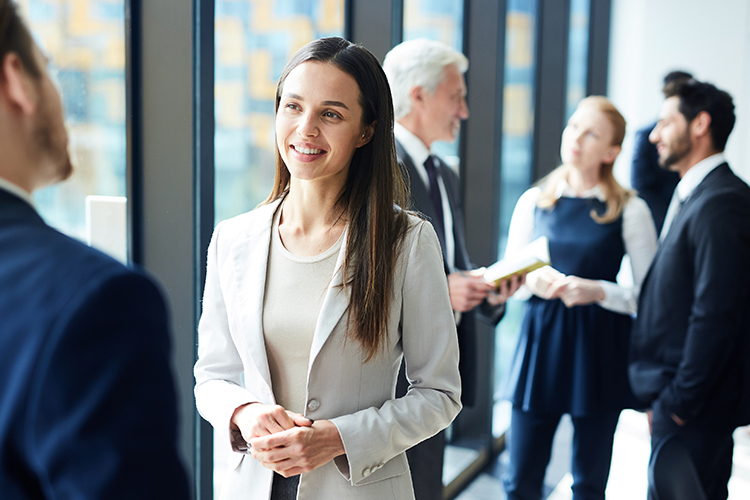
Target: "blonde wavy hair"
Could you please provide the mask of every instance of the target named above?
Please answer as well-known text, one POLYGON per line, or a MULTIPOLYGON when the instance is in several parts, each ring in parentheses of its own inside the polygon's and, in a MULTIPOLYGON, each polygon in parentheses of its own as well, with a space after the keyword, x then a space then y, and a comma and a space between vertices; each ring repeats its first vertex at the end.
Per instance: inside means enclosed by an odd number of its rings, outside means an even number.
MULTIPOLYGON (((615 221, 622 213, 627 202, 635 195, 634 191, 626 189, 617 182, 613 173, 614 162, 610 163, 602 163, 600 169, 600 184, 606 200, 606 211, 600 215, 595 210, 591 210, 591 216, 597 223, 604 224, 615 221)), ((579 102, 577 110, 586 107, 594 108, 604 114, 613 126, 614 132, 611 146, 621 146, 625 135, 626 127, 626 122, 624 118, 614 105, 606 98, 602 96, 590 96, 579 102)), ((558 200, 556 189, 559 182, 567 178, 572 167, 563 164, 539 181, 538 185, 541 189, 537 203, 537 207, 552 209, 558 200)))

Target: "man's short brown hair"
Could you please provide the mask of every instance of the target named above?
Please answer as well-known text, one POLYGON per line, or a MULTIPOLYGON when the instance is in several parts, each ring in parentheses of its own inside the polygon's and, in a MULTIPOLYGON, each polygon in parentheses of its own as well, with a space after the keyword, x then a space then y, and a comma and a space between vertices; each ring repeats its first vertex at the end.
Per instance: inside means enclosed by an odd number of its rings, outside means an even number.
MULTIPOLYGON (((0 61, 2 61, 7 54, 12 52, 17 54, 26 70, 32 75, 37 78, 41 76, 41 72, 34 55, 33 47, 34 43, 30 32, 26 25, 23 21, 18 12, 17 3, 13 0, 0 0, 0 61)), ((0 65, 0 74, 2 74, 2 68, 0 65)))

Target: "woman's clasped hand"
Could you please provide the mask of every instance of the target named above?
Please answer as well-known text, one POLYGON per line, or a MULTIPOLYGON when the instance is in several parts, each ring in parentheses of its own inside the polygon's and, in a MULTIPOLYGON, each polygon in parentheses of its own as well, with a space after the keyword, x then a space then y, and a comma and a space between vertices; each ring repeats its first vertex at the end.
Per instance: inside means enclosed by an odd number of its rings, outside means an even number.
POLYGON ((253 403, 240 407, 235 413, 232 422, 241 433, 244 440, 248 443, 251 455, 265 467, 272 470, 285 477, 308 472, 326 463, 345 452, 343 445, 334 424, 328 421, 315 422, 298 413, 288 411, 279 405, 265 405, 258 403, 253 403))
POLYGON ((575 276, 566 276, 550 266, 545 266, 528 274, 526 280, 526 284, 535 296, 549 300, 560 299, 568 307, 590 304, 605 299, 604 289, 594 280, 585 279, 575 276))

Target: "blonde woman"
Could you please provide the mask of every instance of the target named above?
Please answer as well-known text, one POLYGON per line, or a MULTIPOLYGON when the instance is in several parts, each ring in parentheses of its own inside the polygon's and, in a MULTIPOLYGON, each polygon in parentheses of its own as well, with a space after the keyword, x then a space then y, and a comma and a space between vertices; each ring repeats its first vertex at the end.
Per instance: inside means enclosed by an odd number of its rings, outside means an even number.
POLYGON ((613 175, 613 164, 620 151, 625 131, 625 119, 605 97, 594 96, 583 99, 563 130, 561 150, 563 164, 519 198, 512 218, 506 253, 511 253, 540 235, 549 237, 551 265, 529 274, 525 285, 531 293, 511 371, 508 396, 513 405, 509 445, 511 463, 504 481, 508 499, 540 499, 554 434, 562 414, 570 414, 574 425, 572 468, 574 500, 603 499, 611 458, 614 431, 621 409, 637 405, 627 382, 627 359, 631 315, 635 313, 638 290, 656 250, 657 238, 651 215, 644 201, 619 185, 613 175), (623 286, 615 282, 625 254, 630 257, 633 286, 623 286))

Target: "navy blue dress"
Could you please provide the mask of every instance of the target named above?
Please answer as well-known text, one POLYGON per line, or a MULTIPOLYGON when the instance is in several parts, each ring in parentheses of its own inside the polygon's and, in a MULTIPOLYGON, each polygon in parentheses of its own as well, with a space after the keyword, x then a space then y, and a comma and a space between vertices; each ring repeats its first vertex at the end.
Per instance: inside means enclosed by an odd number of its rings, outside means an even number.
MULTIPOLYGON (((593 416, 638 405, 627 380, 627 361, 631 317, 604 309, 596 304, 568 307, 559 299, 546 300, 533 296, 528 303, 519 341, 511 369, 507 396, 516 408, 537 413, 557 415, 568 413, 574 416, 593 416)), ((600 224, 591 217, 592 209, 601 215, 607 206, 596 198, 562 198, 558 200, 553 209, 536 208, 533 238, 544 236, 549 238, 551 266, 564 274, 589 279, 615 281, 625 250, 622 238, 622 216, 610 223, 600 224)))

